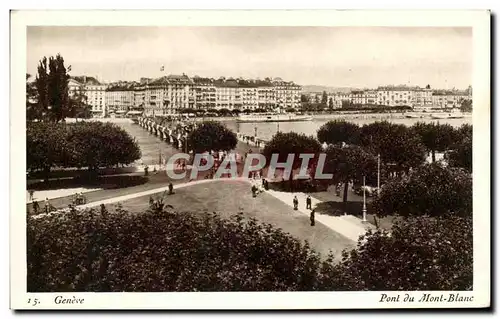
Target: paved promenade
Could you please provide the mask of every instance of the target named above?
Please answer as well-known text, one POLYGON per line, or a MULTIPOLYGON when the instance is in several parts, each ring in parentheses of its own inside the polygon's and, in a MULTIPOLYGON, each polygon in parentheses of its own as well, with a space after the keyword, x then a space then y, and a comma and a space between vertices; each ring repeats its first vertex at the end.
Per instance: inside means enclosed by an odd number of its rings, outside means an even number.
MULTIPOLYGON (((355 242, 370 228, 375 228, 369 223, 364 223, 358 218, 352 215, 334 216, 316 213, 315 218, 317 222, 321 223, 334 231, 355 242)), ((164 192, 169 190, 167 186, 157 188, 131 194, 124 195, 97 201, 77 206, 81 209, 98 207, 102 204, 107 205, 126 201, 132 199, 164 192)), ((293 197, 297 196, 299 203, 298 211, 303 214, 309 216, 311 210, 307 210, 305 205, 307 195, 304 193, 291 193, 272 190, 268 190, 267 193, 291 207, 293 207, 293 197)), ((240 178, 223 179, 209 179, 197 180, 185 183, 175 185, 174 190, 200 184, 209 183, 217 181, 232 180, 241 181, 250 183, 254 180, 238 177, 240 178)), ((313 208, 322 201, 311 196, 312 204, 313 208)), ((47 214, 39 214, 32 217, 35 218, 41 218, 47 214)), ((66 210, 61 210, 48 214, 56 214, 64 212, 66 210)), ((261 183, 258 179, 257 183, 261 183)))

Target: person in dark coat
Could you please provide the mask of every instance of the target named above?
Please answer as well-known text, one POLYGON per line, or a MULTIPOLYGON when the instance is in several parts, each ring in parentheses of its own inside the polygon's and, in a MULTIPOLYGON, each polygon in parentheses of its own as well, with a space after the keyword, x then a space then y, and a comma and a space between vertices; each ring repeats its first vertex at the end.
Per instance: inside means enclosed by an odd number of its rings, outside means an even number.
POLYGON ((311 210, 310 215, 311 226, 314 226, 315 224, 315 210, 311 210))
POLYGON ((173 184, 171 183, 170 182, 168 186, 169 188, 169 194, 173 194, 173 184))
POLYGON ((37 201, 33 201, 33 206, 32 204, 33 208, 33 212, 35 213, 38 213, 39 209, 40 209, 39 204, 37 201))
POLYGON ((297 196, 294 196, 293 200, 294 210, 298 210, 298 201, 297 196))
POLYGON ((311 197, 308 195, 306 199, 306 209, 312 209, 311 205, 312 203, 311 197))

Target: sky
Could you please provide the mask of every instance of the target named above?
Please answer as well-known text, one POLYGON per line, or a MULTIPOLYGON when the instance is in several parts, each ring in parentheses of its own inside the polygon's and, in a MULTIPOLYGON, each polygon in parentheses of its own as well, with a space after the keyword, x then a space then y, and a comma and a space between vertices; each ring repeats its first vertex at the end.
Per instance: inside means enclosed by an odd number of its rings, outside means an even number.
POLYGON ((71 75, 84 75, 97 77, 99 81, 138 80, 142 77, 154 78, 169 74, 186 74, 190 76, 260 78, 277 77, 303 85, 321 85, 337 87, 360 87, 372 88, 382 85, 400 84, 424 86, 429 84, 434 88, 465 88, 472 83, 472 28, 431 27, 196 27, 71 27, 29 26, 27 32, 27 72, 35 76, 38 62, 43 56, 55 56, 58 52, 63 56, 66 65, 71 65, 71 75))

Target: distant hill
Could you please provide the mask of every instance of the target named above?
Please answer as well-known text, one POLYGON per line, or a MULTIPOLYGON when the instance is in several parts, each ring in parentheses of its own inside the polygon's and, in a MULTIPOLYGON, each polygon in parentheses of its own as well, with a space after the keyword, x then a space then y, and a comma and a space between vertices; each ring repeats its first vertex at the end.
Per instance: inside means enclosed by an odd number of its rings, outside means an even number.
POLYGON ((325 91, 328 93, 339 93, 337 92, 343 93, 347 93, 351 91, 351 90, 355 90, 358 88, 344 87, 334 87, 315 85, 303 85, 302 88, 302 92, 304 93, 321 92, 325 91))

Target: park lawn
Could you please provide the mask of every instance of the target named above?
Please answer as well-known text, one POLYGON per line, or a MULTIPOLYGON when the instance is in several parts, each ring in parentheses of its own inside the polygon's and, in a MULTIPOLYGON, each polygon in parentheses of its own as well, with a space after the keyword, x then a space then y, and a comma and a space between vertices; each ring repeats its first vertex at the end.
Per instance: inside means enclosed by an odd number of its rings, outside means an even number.
MULTIPOLYGON (((252 197, 249 184, 241 181, 229 180, 223 180, 205 184, 200 184, 174 190, 175 194, 165 196, 164 203, 174 206, 174 211, 181 213, 198 213, 202 214, 215 212, 225 219, 240 212, 247 218, 254 218, 263 223, 267 223, 288 233, 294 237, 303 241, 307 240, 312 248, 325 258, 331 250, 336 259, 340 259, 342 250, 354 248, 356 243, 342 236, 319 222, 314 226, 310 226, 309 217, 301 213, 294 211, 291 207, 266 193, 259 194, 256 198, 252 197)), ((122 208, 130 212, 141 212, 149 207, 149 195, 121 202, 122 208)), ((113 209, 115 205, 110 204, 107 209, 113 209)), ((161 196, 160 192, 152 197, 161 196)))
MULTIPOLYGON (((138 177, 142 178, 144 174, 138 174, 117 176, 107 177, 102 175, 103 183, 91 186, 96 187, 102 187, 105 189, 85 193, 84 195, 89 203, 116 197, 140 192, 167 186, 170 181, 173 184, 184 183, 188 181, 189 177, 189 171, 185 179, 173 180, 169 178, 165 171, 155 173, 151 172, 148 177, 145 177, 143 182, 139 184, 135 182, 138 177), (113 187, 116 185, 110 185, 110 188, 105 188, 109 182, 105 181, 112 178, 114 179, 119 178, 124 180, 122 187, 113 187), (127 180, 130 179, 134 180, 133 186, 127 186, 127 180)), ((62 196, 64 197, 55 198, 50 200, 51 205, 58 209, 67 208, 70 203, 71 205, 72 196, 62 196)), ((32 208, 32 203, 27 204, 27 210, 31 212, 32 208)), ((55 181, 51 181, 52 184, 56 185, 55 181)), ((68 181, 62 180, 63 184, 68 181)), ((57 190, 57 186, 53 187, 57 190)))

